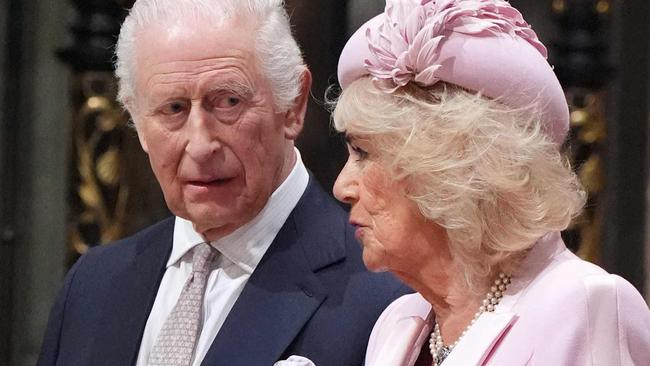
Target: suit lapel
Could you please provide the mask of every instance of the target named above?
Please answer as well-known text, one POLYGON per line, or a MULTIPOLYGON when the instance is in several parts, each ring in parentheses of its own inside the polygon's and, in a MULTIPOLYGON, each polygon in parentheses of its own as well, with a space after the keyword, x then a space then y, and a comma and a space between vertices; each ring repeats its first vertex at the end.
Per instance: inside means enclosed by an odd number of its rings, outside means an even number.
POLYGON ((253 273, 211 346, 203 361, 202 365, 271 365, 278 360, 316 310, 327 297, 327 292, 314 272, 344 258, 345 250, 340 239, 332 241, 331 227, 324 226, 317 220, 312 220, 315 215, 313 211, 320 208, 319 217, 329 221, 327 206, 319 204, 325 194, 311 180, 307 190, 277 235, 274 241, 253 273), (303 221, 307 217, 312 219, 303 221))
POLYGON ((163 223, 162 228, 151 234, 147 235, 136 244, 132 260, 127 264, 125 269, 117 274, 112 289, 107 295, 103 312, 104 316, 101 321, 91 359, 93 365, 135 365, 143 332, 165 269, 166 262, 171 251, 173 234, 174 220, 170 219, 163 223))

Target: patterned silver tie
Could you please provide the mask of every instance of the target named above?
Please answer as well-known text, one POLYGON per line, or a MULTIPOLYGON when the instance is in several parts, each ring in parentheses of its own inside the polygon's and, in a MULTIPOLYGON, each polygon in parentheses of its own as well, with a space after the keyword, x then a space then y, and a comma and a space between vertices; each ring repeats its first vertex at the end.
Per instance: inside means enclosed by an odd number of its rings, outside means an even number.
POLYGON ((192 274, 186 283, 176 304, 162 328, 151 351, 148 362, 148 366, 190 366, 202 320, 202 307, 205 288, 211 263, 215 257, 216 251, 208 243, 201 243, 194 248, 193 259, 193 269, 192 274))

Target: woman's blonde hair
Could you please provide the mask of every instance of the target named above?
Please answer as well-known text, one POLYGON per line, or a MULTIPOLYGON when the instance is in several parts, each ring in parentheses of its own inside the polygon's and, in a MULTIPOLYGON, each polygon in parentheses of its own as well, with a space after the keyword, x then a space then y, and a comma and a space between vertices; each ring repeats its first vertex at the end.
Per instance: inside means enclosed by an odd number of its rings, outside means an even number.
POLYGON ((499 102, 452 85, 440 82, 426 89, 410 84, 390 94, 379 91, 368 77, 355 81, 344 90, 338 100, 333 115, 335 128, 346 133, 371 137, 380 152, 376 158, 399 179, 407 178, 409 189, 406 195, 415 202, 424 216, 445 229, 452 255, 466 269, 465 276, 469 284, 494 274, 497 270, 512 272, 522 254, 547 232, 564 230, 584 206, 585 195, 576 177, 554 143, 545 134, 536 105, 523 109, 512 109, 499 102))

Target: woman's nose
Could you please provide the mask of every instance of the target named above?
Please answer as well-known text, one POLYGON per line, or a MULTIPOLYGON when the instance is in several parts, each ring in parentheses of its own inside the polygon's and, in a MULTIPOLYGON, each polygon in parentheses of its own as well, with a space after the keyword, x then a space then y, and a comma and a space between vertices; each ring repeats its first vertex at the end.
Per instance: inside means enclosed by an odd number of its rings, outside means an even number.
POLYGON ((351 204, 358 199, 358 183, 352 168, 351 168, 347 162, 339 174, 336 180, 333 188, 333 192, 336 199, 342 202, 346 203, 351 204))

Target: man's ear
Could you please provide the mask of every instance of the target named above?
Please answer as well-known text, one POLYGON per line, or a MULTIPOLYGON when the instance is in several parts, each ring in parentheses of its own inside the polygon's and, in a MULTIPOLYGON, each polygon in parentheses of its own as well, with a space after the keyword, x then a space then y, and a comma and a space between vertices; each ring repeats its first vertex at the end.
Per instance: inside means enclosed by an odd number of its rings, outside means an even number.
POLYGON ((138 137, 141 146, 145 153, 149 154, 147 142, 141 129, 142 128, 138 126, 138 124, 134 118, 133 121, 138 137))
POLYGON ((124 106, 128 113, 130 117, 137 134, 140 144, 143 150, 148 154, 148 146, 142 130, 141 122, 137 117, 138 115, 132 99, 130 98, 124 101, 124 106))
POLYGON ((311 89, 312 81, 312 77, 309 70, 306 68, 302 75, 300 92, 294 101, 294 103, 286 113, 285 132, 285 136, 287 139, 294 140, 298 137, 303 128, 306 111, 311 89))

